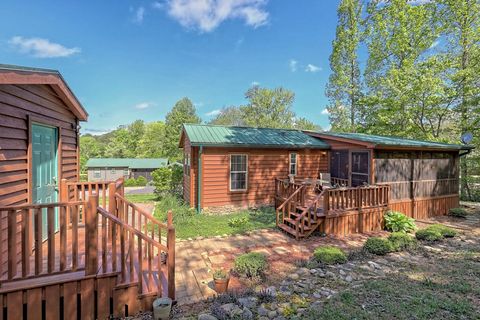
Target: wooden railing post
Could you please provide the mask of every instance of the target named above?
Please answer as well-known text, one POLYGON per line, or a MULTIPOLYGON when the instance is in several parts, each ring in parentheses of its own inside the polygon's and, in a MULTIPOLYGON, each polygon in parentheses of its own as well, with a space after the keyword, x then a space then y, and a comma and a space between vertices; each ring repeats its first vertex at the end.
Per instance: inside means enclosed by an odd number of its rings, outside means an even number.
POLYGON ((168 284, 168 296, 173 300, 175 300, 175 229, 173 225, 173 216, 171 211, 168 212, 167 221, 168 228, 167 235, 167 246, 168 250, 167 255, 167 264, 168 272, 167 270, 168 284))
POLYGON ((68 196, 67 183, 67 179, 64 178, 60 180, 59 189, 59 202, 67 202, 69 201, 68 196))
POLYGON ((85 275, 92 275, 96 274, 98 266, 98 217, 97 213, 98 203, 98 194, 93 194, 89 196, 87 204, 86 212, 85 217, 85 275))
POLYGON ((115 194, 116 192, 116 183, 114 182, 112 182, 108 184, 108 198, 109 202, 108 203, 108 212, 112 214, 113 215, 117 216, 115 208, 116 208, 115 194))

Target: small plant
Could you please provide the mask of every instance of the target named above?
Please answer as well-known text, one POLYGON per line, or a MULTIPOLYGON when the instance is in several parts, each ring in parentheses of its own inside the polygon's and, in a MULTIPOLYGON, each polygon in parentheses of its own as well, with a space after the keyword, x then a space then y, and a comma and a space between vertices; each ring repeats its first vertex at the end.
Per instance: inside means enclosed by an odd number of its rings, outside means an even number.
POLYGON ((296 309, 291 306, 287 306, 285 307, 284 307, 282 311, 282 315, 287 318, 291 317, 291 316, 295 315, 296 311, 296 309))
POLYGON ((415 237, 420 240, 431 241, 438 241, 446 237, 452 237, 456 236, 457 232, 451 228, 448 227, 441 224, 434 224, 424 229, 420 230, 417 231, 415 237))
POLYGON ((243 216, 245 217, 234 217, 236 218, 229 219, 228 224, 230 227, 235 228, 240 228, 244 227, 248 224, 249 220, 248 216, 243 216))
POLYGON ((418 230, 415 235, 418 240, 431 241, 438 241, 442 239, 443 237, 441 233, 437 230, 427 228, 419 230, 418 230))
POLYGON ((256 295, 259 301, 259 303, 270 303, 274 301, 275 300, 275 296, 274 292, 273 292, 267 288, 263 288, 259 291, 258 291, 256 295))
POLYGON ((388 239, 377 237, 370 237, 372 238, 368 238, 364 245, 364 250, 365 250, 370 253, 377 255, 385 255, 390 252, 394 251, 394 249, 393 245, 388 239))
POLYGON ((315 260, 318 262, 325 264, 339 264, 347 262, 347 257, 344 251, 339 248, 331 246, 323 246, 316 248, 313 255, 315 260))
POLYGON ((148 181, 147 180, 144 176, 139 176, 136 180, 136 186, 146 186, 148 181))
POLYGON ((226 279, 228 276, 227 272, 221 269, 220 269, 213 271, 213 279, 226 279))
POLYGON ((414 249, 417 245, 417 243, 416 239, 408 234, 401 232, 395 232, 389 235, 388 239, 393 247, 394 251, 398 251, 414 249))
POLYGON ((385 228, 390 231, 395 232, 410 232, 415 230, 416 226, 413 218, 408 217, 400 212, 391 210, 386 213, 384 217, 385 221, 385 228))
POLYGON ((245 277, 254 278, 262 276, 267 267, 267 261, 266 256, 262 254, 257 252, 252 252, 245 254, 241 255, 235 259, 234 268, 237 273, 245 277))
POLYGON ((468 215, 467 211, 463 208, 451 208, 449 211, 448 215, 455 217, 462 218, 466 218, 467 214, 468 215))
POLYGON ((434 224, 428 227, 429 228, 435 230, 442 234, 442 236, 447 238, 451 237, 455 237, 457 234, 457 232, 453 229, 444 225, 440 224, 434 224))

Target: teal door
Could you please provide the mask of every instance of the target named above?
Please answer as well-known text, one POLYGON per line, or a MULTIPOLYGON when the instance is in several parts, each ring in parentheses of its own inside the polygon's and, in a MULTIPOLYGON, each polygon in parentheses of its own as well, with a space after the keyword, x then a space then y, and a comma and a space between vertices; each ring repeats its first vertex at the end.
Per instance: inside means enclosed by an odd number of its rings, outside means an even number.
MULTIPOLYGON (((35 124, 33 124, 31 129, 32 135, 32 201, 37 204, 57 202, 57 179, 58 175, 57 148, 58 144, 57 141, 58 133, 57 128, 35 124)), ((47 237, 47 211, 44 209, 42 220, 42 235, 45 240, 47 237)), ((58 212, 55 212, 55 229, 58 229, 58 212)))

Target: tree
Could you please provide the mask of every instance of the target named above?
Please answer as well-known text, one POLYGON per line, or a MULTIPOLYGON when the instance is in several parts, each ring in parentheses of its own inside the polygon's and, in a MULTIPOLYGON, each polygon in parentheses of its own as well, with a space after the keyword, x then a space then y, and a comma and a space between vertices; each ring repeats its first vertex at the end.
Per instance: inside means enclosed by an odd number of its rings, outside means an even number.
POLYGON ((282 88, 268 89, 255 86, 246 91, 245 97, 249 100, 249 103, 245 106, 240 107, 245 125, 253 127, 284 128, 289 128, 293 127, 293 120, 295 115, 291 110, 295 95, 292 91, 282 88))
POLYGON ((317 125, 305 118, 301 117, 296 119, 295 118, 293 126, 295 129, 302 130, 318 131, 322 131, 322 128, 318 125, 317 125))
POLYGON ((445 96, 446 91, 446 83, 442 81, 443 65, 434 56, 430 58, 428 52, 440 35, 441 25, 439 18, 437 5, 433 3, 414 5, 404 0, 396 0, 386 1, 376 0, 368 4, 367 31, 368 59, 365 74, 367 89, 366 97, 362 99, 362 108, 361 117, 365 132, 421 138, 439 137, 439 129, 448 118, 448 102, 445 96), (423 113, 418 117, 419 111, 423 113))
MULTIPOLYGON (((480 141, 479 137, 480 133, 480 3, 476 0, 441 0, 439 1, 443 6, 444 28, 448 51, 446 55, 452 63, 450 79, 453 91, 452 95, 454 102, 454 109, 457 122, 457 128, 456 133, 458 137, 463 133, 468 132, 472 132, 476 138, 474 142, 477 146, 480 145, 480 141)), ((461 193, 471 199, 469 184, 467 183, 468 173, 467 161, 464 158, 461 164, 461 193)))
POLYGON ((181 153, 178 146, 183 123, 201 123, 201 120, 196 113, 195 107, 189 99, 185 97, 178 101, 166 116, 165 125, 165 149, 164 147, 165 154, 172 162, 181 158, 181 153))
POLYGON ((245 124, 243 120, 243 114, 240 108, 233 106, 230 107, 222 108, 219 114, 209 122, 209 124, 218 125, 240 126, 244 126, 245 124))
POLYGON ((80 163, 81 171, 84 172, 85 170, 85 165, 89 158, 100 157, 102 156, 100 144, 97 141, 94 136, 90 135, 85 135, 80 137, 80 148, 81 152, 80 157, 80 163))
POLYGON ((155 193, 160 196, 165 196, 166 194, 170 194, 178 196, 181 196, 182 192, 183 170, 182 165, 174 165, 176 164, 165 167, 159 168, 152 172, 152 180, 155 187, 155 193))
POLYGON ((146 158, 157 158, 162 157, 165 153, 164 147, 165 141, 165 124, 161 121, 156 121, 149 123, 145 124, 145 130, 143 135, 138 142, 138 152, 137 157, 146 158))
POLYGON ((330 65, 332 72, 329 78, 326 90, 326 95, 329 99, 330 103, 327 109, 330 115, 329 117, 333 131, 356 131, 358 112, 358 106, 361 95, 361 87, 360 70, 358 58, 358 50, 361 39, 362 7, 360 0, 342 0, 337 10, 338 22, 336 32, 336 37, 332 44, 333 49, 330 58, 330 65))

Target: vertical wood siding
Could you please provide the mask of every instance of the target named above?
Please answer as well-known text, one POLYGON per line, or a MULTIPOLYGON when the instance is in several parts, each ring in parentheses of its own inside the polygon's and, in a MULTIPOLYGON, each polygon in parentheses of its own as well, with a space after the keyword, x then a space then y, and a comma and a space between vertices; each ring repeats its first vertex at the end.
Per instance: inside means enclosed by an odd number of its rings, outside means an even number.
POLYGON ((328 172, 328 159, 327 152, 323 150, 299 150, 277 149, 244 149, 218 148, 206 147, 203 153, 202 184, 202 207, 206 208, 229 205, 238 206, 250 206, 266 204, 273 204, 275 189, 274 180, 277 177, 287 177, 289 160, 288 156, 290 152, 297 152, 298 170, 297 175, 303 177, 318 177, 319 172, 328 172), (234 192, 229 190, 229 160, 232 153, 248 154, 248 190, 244 191, 234 192))
MULTIPOLYGON (((0 85, 0 205, 5 206, 26 203, 29 199, 29 158, 28 154, 29 134, 29 116, 34 122, 43 123, 59 127, 61 136, 59 147, 61 149, 58 155, 60 160, 59 169, 59 179, 64 178, 75 181, 78 177, 78 138, 74 128, 77 124, 77 119, 49 85, 0 85)), ((0 217, 0 240, 2 244, 2 250, 6 250, 7 224, 7 217, 0 217)))

